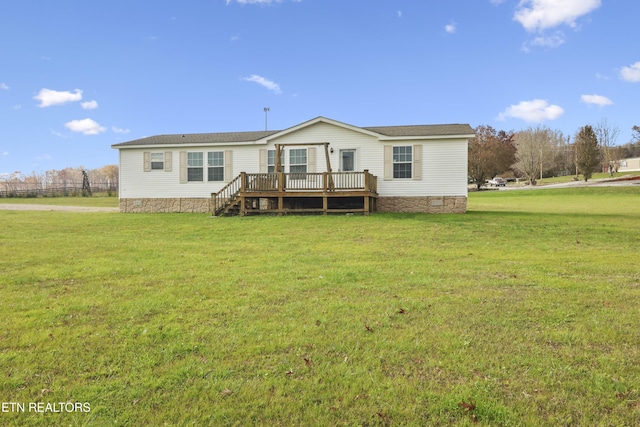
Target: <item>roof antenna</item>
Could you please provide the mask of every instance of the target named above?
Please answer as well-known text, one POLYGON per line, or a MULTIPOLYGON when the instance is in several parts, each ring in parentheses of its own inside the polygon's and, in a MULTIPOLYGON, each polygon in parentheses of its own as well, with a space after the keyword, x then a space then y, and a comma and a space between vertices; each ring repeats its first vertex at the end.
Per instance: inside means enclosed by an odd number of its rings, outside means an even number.
POLYGON ((270 110, 270 108, 269 107, 265 107, 263 108, 265 115, 265 133, 268 129, 268 113, 270 110))

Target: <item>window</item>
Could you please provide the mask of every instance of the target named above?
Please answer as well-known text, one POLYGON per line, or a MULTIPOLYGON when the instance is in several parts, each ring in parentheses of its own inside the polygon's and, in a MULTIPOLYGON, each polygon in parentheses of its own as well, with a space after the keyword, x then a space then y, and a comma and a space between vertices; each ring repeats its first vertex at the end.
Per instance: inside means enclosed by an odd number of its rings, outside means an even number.
POLYGON ((412 146, 393 146, 393 178, 412 178, 412 146))
POLYGON ((340 150, 340 171, 345 172, 350 172, 355 171, 355 156, 356 152, 355 149, 348 149, 346 150, 340 150))
POLYGON ((164 153, 150 153, 151 170, 163 170, 164 168, 164 153))
POLYGON ((208 152, 208 164, 207 162, 208 170, 208 181, 224 181, 224 154, 223 150, 218 152, 208 152))
POLYGON ((203 181, 203 152, 187 152, 187 181, 203 181))
POLYGON ((307 149, 291 149, 290 152, 290 159, 289 170, 292 175, 291 179, 305 179, 307 170, 307 149))
MULTIPOLYGON (((273 173, 275 172, 276 150, 268 150, 267 153, 267 172, 269 173, 273 173)), ((283 164, 282 159, 282 155, 281 158, 281 165, 283 164)))

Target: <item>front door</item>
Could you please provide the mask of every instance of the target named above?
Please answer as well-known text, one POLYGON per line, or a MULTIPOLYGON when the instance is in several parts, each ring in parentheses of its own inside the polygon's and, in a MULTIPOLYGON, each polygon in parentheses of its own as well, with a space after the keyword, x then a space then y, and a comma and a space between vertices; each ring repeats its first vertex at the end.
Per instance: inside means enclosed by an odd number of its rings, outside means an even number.
POLYGON ((355 157, 356 149, 345 149, 340 151, 340 172, 351 172, 355 171, 355 157))

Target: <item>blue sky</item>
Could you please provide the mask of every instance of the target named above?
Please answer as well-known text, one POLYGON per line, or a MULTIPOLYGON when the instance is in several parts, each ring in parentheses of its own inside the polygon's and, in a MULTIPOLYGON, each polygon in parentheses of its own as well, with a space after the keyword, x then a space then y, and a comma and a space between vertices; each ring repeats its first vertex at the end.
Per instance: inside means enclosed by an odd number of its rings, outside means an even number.
POLYGON ((573 136, 581 126, 605 119, 621 129, 618 144, 630 141, 632 125, 640 125, 640 31, 637 24, 640 2, 628 0, 316 0, 160 0, 149 2, 130 0, 3 0, 0 6, 0 173, 41 171, 81 166, 91 169, 118 162, 111 144, 158 134, 264 130, 264 107, 269 107, 268 129, 284 129, 320 115, 358 126, 463 123, 516 131, 541 124, 573 136))

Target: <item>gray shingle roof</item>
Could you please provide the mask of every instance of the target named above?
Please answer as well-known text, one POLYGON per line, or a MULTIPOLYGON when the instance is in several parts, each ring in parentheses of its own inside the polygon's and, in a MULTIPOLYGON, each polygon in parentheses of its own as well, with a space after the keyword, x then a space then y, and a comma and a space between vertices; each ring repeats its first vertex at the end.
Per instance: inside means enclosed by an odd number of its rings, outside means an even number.
MULTIPOLYGON (((188 134, 158 135, 125 142, 112 145, 112 147, 117 148, 130 146, 192 144, 223 144, 247 142, 252 142, 282 132, 282 130, 272 130, 270 131, 236 132, 188 134)), ((435 125, 386 126, 372 127, 361 127, 365 130, 389 137, 417 137, 421 136, 430 137, 442 135, 463 135, 474 134, 474 130, 467 124, 439 124, 435 125)))
POLYGON ((420 125, 396 126, 362 127, 364 129, 390 137, 413 136, 417 136, 460 135, 473 134, 476 132, 467 124, 438 124, 434 125, 420 125))
POLYGON ((143 138, 112 145, 114 147, 123 147, 135 145, 159 145, 182 144, 199 144, 234 143, 255 141, 279 132, 274 130, 274 131, 235 132, 215 133, 183 134, 178 134, 160 135, 143 138))

